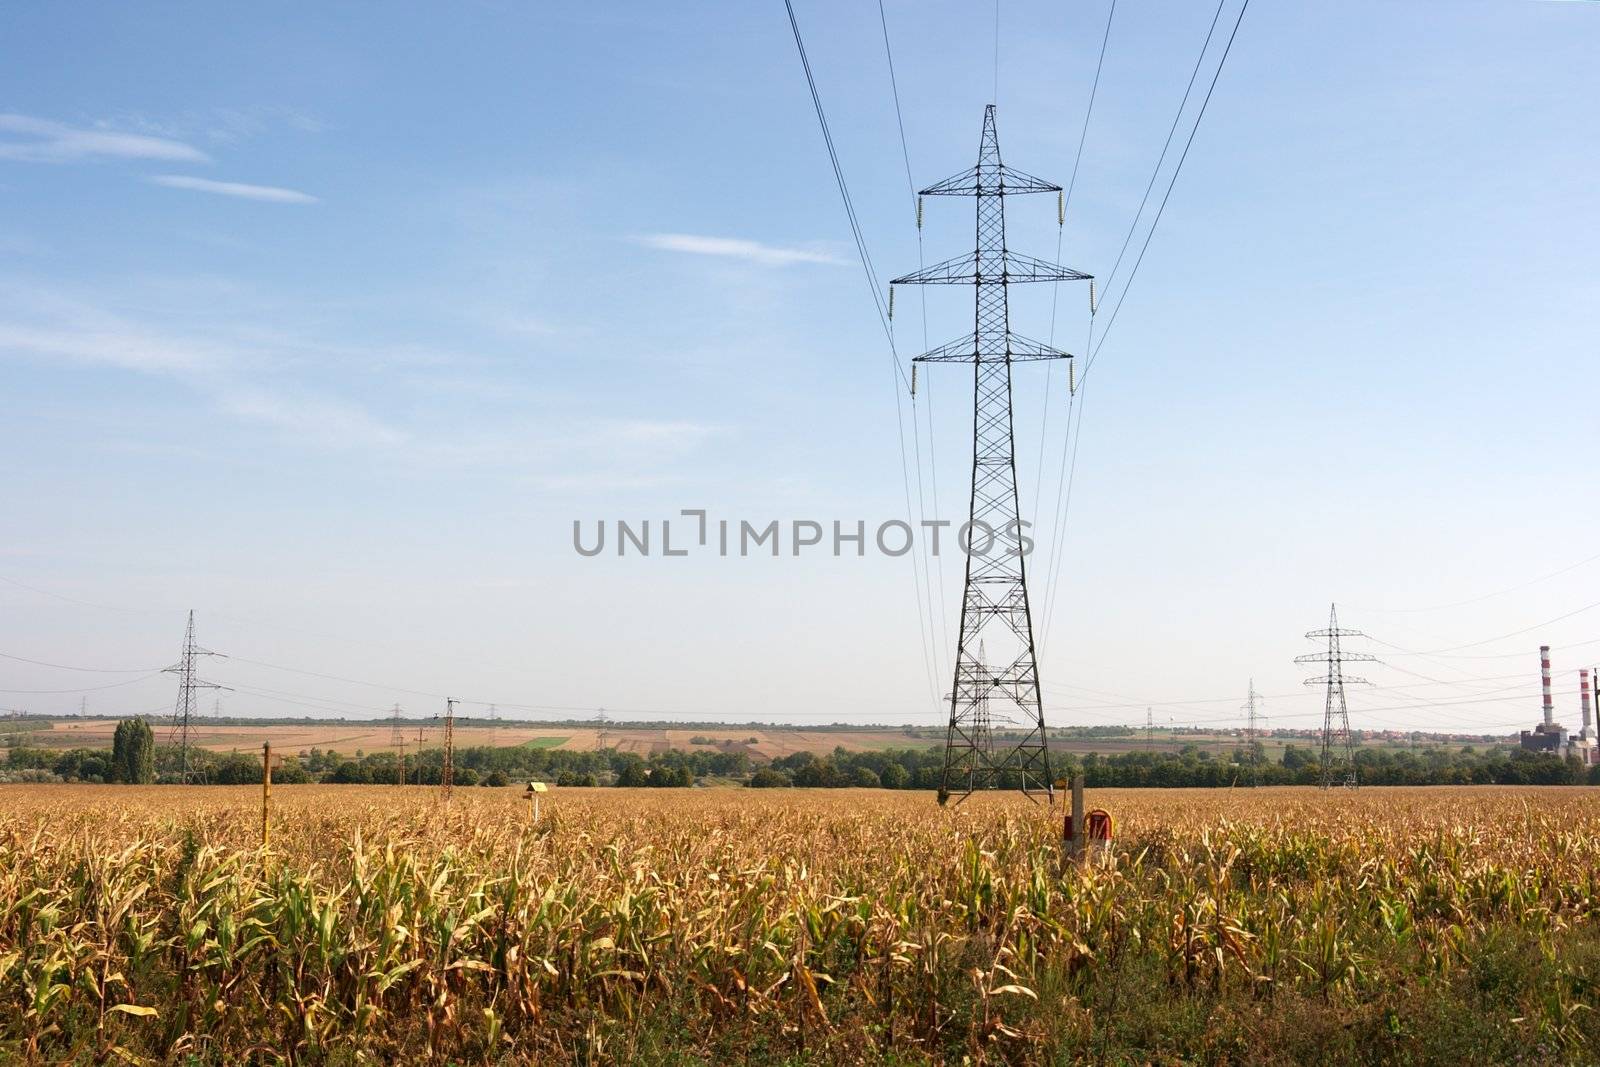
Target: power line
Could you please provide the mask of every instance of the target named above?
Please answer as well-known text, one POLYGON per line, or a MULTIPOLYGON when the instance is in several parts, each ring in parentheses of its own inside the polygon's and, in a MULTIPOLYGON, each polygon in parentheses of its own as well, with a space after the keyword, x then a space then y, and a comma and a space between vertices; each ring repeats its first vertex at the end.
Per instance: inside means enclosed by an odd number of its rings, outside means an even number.
POLYGON ((137 669, 113 669, 70 666, 27 658, 5 653, 0 653, 0 658, 33 665, 84 673, 129 674, 157 673, 163 668, 155 667, 149 667, 137 669))
POLYGON ((1109 8, 1090 94, 1077 148, 1073 167, 1063 199, 1063 216, 1070 210, 1070 205, 1083 154, 1086 138, 1096 99, 1097 92, 1117 4, 1117 0, 1113 0, 1109 8))
POLYGON ((1596 554, 1568 566, 1514 586, 1465 600, 1419 608, 1387 608, 1356 607, 1358 611, 1385 614, 1410 614, 1423 613, 1469 606, 1525 589, 1578 569, 1600 559, 1600 554, 1596 554))
POLYGON ((897 354, 888 320, 887 311, 876 275, 831 134, 791 0, 784 0, 794 38, 837 185, 870 292, 884 333, 890 344, 893 361, 900 380, 909 388, 909 381, 906 377, 897 354))
POLYGON ((22 695, 72 694, 102 691, 138 683, 158 677, 163 672, 157 671, 138 678, 130 679, 101 686, 45 690, 0 689, 0 693, 22 695))
MULTIPOLYGON (((1209 103, 1250 0, 1244 0, 1235 24, 1160 205, 1128 279, 1124 284, 1098 344, 1093 343, 1095 318, 1091 315, 1084 370, 1078 377, 1078 387, 1069 401, 1068 431, 1063 439, 1063 456, 1057 491, 1056 521, 1047 573, 1043 638, 1047 643, 1052 626, 1058 576, 1064 558, 1065 526, 1069 514, 1086 397, 1076 401, 1077 419, 1073 422, 1071 415, 1075 397, 1086 389, 1088 374, 1113 325, 1161 218, 1209 103)), ((1208 52, 1215 28, 1226 0, 1220 0, 1165 143, 1123 246, 1123 253, 1136 228, 1186 106, 1196 77, 1208 52)), ((1108 290, 1122 259, 1120 254, 1107 281, 1108 290)), ((1108 15, 1107 32, 1109 36, 1110 19, 1108 15)))
MULTIPOLYGON (((932 698, 937 703, 938 692, 937 675, 932 664, 935 659, 947 660, 947 626, 941 626, 935 616, 931 550, 925 539, 921 547, 921 575, 916 576, 916 557, 913 557, 914 579, 920 582, 919 623, 925 616, 926 622, 923 634, 925 663, 932 698)), ((919 268, 924 265, 924 250, 919 203, 913 178, 884 2, 879 0, 880 24, 910 202, 918 239, 919 268)), ((927 496, 923 473, 920 423, 913 367, 913 382, 910 392, 913 433, 914 461, 916 467, 918 516, 925 524, 927 517, 927 496)), ((932 417, 928 423, 930 475, 937 482, 932 417)), ((924 349, 927 347, 927 305, 925 292, 920 292, 924 349)), ((896 401, 897 419, 902 412, 897 391, 896 401)), ((890 298, 890 329, 894 325, 890 298)), ((941 601, 939 620, 944 617, 941 601)), ((903 450, 903 425, 900 431, 903 450)), ((942 591, 942 570, 939 584, 942 591)))
MULTIPOLYGON (((892 372, 896 380, 894 390, 898 440, 908 523, 913 516, 904 432, 904 414, 899 385, 904 385, 909 393, 912 386, 904 371, 896 347, 889 315, 837 153, 791 0, 784 0, 797 49, 836 182, 873 302, 890 349, 892 372)), ((931 619, 924 604, 922 581, 918 574, 917 557, 912 553, 914 587, 925 659, 925 670, 931 698, 937 703, 938 691, 931 661, 927 652, 930 639, 924 620, 931 619)))
POLYGON ((1206 55, 1227 0, 1219 0, 1201 49, 1197 57, 1185 90, 1143 196, 1136 211, 1112 269, 1107 276, 1105 284, 1108 290, 1115 278, 1149 200, 1150 195, 1158 178, 1179 125, 1206 55))
MULTIPOLYGON (((1063 196, 1058 228, 1058 239, 1055 260, 1057 267, 1061 263, 1064 235, 1064 225, 1078 174, 1096 99, 1117 1, 1112 0, 1108 12, 1094 75, 1082 125, 1074 163, 1068 185, 1063 196)), ((1044 463, 1051 395, 1050 389, 1053 366, 1046 365, 1039 458, 1036 477, 1035 500, 1035 519, 1036 523, 1044 463)), ((1052 286, 1051 316, 1048 344, 1054 346, 1059 295, 1059 282, 1052 286)), ((1068 433, 1071 427, 1071 396, 1076 390, 1069 390, 1068 433)), ((1057 501, 1051 512, 1058 510, 1060 498, 1058 489, 1057 501)), ((1063 466, 1067 462, 1064 449, 1063 466)))
POLYGON ((1249 5, 1249 0, 1244 0, 1186 142, 1127 280, 1123 286, 1099 342, 1089 356, 1081 378, 1086 379, 1116 320, 1128 292, 1131 288, 1187 158, 1228 58, 1249 5))
MULTIPOLYGON (((1478 647, 1526 634, 1590 611, 1600 607, 1600 600, 1580 608, 1546 621, 1488 639, 1434 650, 1420 651, 1406 649, 1388 642, 1381 642, 1387 646, 1396 649, 1395 654, 1428 657, 1450 653, 1465 649, 1478 647)), ((1510 653, 1503 656, 1487 657, 1480 658, 1508 658, 1512 656, 1519 656, 1524 653, 1510 653)))

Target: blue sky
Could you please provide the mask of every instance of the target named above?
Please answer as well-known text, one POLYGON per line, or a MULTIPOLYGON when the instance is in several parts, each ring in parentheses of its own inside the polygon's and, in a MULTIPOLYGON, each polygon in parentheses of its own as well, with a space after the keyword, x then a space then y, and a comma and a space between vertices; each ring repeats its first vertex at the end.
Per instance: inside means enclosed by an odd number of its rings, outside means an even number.
MULTIPOLYGON (((851 244, 781 4, 606 5, 599 14, 480 3, 228 11, 197 5, 10 5, 0 18, 0 376, 9 424, 0 444, 0 653, 75 667, 156 668, 173 660, 191 606, 205 643, 239 657, 214 667, 232 713, 436 711, 433 695, 692 718, 940 722, 948 631, 924 642, 908 559, 581 559, 570 547, 573 519, 658 519, 696 506, 733 520, 906 517, 889 357, 851 244)), ((1526 585, 1600 552, 1593 468, 1600 427, 1596 75, 1600 6, 1503 1, 1251 6, 1163 222, 1073 416, 1084 418, 1067 538, 1041 663, 1055 723, 1229 717, 1253 675, 1283 725, 1310 724, 1321 705, 1290 661, 1337 598, 1345 621, 1382 639, 1356 725, 1505 727, 1536 715, 1536 645, 1555 644, 1564 717, 1576 721, 1573 669, 1600 658, 1599 561, 1526 585)), ((1127 232, 1211 17, 1207 4, 1120 3, 1065 233, 1063 262, 1105 276, 1127 232)), ((884 279, 916 267, 918 251, 875 5, 796 4, 871 255, 884 279)), ((1106 7, 1001 2, 998 128, 1007 161, 1062 182, 1071 175, 1106 7)), ((887 3, 912 174, 920 186, 970 165, 995 76, 992 9, 887 3)), ((83 673, 4 660, 0 706, 116 712, 170 707, 171 678, 83 673)), ((917 401, 925 496, 961 520, 971 401, 954 368, 937 368, 917 401)), ((1044 370, 1016 374, 1023 511, 1053 512, 1064 421, 1041 425, 1044 370)), ((930 201, 924 249, 929 262, 971 247, 970 202, 930 201)), ((1011 204, 1012 247, 1053 257, 1054 206, 1039 197, 1011 204)), ((929 343, 959 334, 971 298, 948 288, 928 293, 929 343)), ((954 625, 959 562, 924 582, 936 631, 954 625)), ((1077 351, 1089 324, 1082 290, 1062 288, 1056 342, 1077 351)), ((1014 328, 1049 336, 1050 292, 1016 293, 1014 328)), ((923 347, 918 294, 901 293, 897 340, 904 355, 923 347)))

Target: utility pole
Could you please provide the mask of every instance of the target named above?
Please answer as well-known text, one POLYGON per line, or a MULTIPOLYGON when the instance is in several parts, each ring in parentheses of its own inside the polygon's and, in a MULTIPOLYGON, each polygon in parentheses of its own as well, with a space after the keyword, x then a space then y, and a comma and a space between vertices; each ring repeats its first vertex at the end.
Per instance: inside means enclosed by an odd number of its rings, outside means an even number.
POLYGON ((1061 223, 1061 187, 1003 165, 998 146, 993 103, 986 107, 976 166, 920 191, 919 196, 970 196, 976 199, 976 247, 974 252, 895 279, 891 284, 972 285, 975 291, 974 331, 915 358, 915 363, 971 363, 974 368, 973 455, 963 601, 939 798, 942 805, 955 795, 958 804, 977 789, 1014 785, 1033 800, 1036 793, 1051 794, 1052 780, 1026 577, 1024 528, 1018 502, 1012 411, 1012 365, 1016 362, 1072 358, 1068 353, 1010 332, 1007 288, 1013 283, 1088 280, 1092 276, 1010 251, 1006 243, 1004 204, 1006 195, 1056 192, 1061 223), (1017 712, 1023 736, 999 755, 985 749, 980 726, 988 726, 994 705, 1017 712), (985 636, 997 643, 996 667, 986 662, 980 643, 985 636), (989 542, 979 551, 980 529, 989 542))
POLYGON ((442 796, 447 800, 451 797, 453 785, 453 744, 454 708, 458 701, 447 698, 447 707, 444 723, 443 761, 441 778, 442 796))
POLYGON ((195 661, 198 656, 221 656, 222 654, 199 647, 195 641, 194 613, 192 609, 189 613, 182 658, 178 664, 165 669, 162 673, 173 673, 179 675, 179 690, 169 737, 169 746, 175 738, 180 748, 180 784, 188 784, 190 777, 190 724, 196 715, 196 690, 203 689, 223 690, 227 687, 197 679, 195 672, 195 661))
POLYGON ((1337 785, 1353 788, 1358 786, 1353 739, 1350 731, 1345 690, 1346 684, 1370 684, 1366 679, 1344 675, 1343 664, 1347 662, 1372 662, 1377 658, 1365 653, 1345 651, 1340 643, 1343 638, 1367 636, 1357 630, 1340 628, 1337 623, 1336 606, 1331 604, 1328 628, 1307 632, 1307 639, 1325 639, 1327 643, 1325 652, 1307 654, 1296 658, 1296 664, 1323 663, 1326 668, 1326 674, 1305 680, 1306 685, 1326 686, 1325 711, 1321 750, 1321 785, 1325 790, 1337 785))

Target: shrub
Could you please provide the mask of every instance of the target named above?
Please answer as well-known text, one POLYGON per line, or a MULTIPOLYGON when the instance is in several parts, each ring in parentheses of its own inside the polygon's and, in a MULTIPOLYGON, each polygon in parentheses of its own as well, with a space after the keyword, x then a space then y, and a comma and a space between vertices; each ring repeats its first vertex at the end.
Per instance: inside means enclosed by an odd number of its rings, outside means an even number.
POLYGON ((748 788, 771 788, 788 787, 793 784, 789 776, 783 772, 769 768, 762 768, 751 775, 747 783, 748 788))

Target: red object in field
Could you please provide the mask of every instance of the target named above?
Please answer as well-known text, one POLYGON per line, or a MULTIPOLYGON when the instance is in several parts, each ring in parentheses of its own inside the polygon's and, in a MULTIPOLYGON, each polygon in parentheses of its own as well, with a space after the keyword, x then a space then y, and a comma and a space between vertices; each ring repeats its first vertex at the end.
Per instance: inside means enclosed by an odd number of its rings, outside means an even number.
POLYGON ((1088 839, 1095 841, 1111 841, 1113 834, 1113 820, 1109 813, 1102 809, 1094 809, 1085 816, 1085 828, 1088 839))
MULTIPOLYGON (((1085 814, 1085 829, 1087 841, 1110 841, 1113 836, 1113 818, 1105 809, 1094 809, 1085 814)), ((1073 822, 1072 817, 1069 812, 1064 819, 1063 839, 1071 841, 1073 837, 1073 822)))

